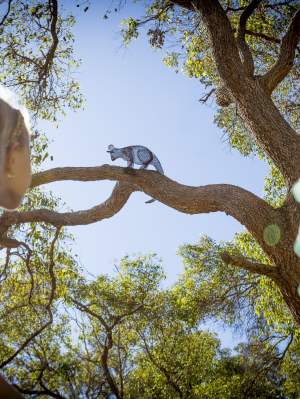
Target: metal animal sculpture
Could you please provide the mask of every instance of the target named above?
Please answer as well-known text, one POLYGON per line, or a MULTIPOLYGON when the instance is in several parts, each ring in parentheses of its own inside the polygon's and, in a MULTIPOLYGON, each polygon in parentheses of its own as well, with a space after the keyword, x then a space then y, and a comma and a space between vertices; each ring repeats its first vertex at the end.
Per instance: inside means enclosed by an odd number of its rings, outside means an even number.
MULTIPOLYGON (((126 167, 133 168, 134 164, 141 165, 140 169, 147 169, 148 166, 151 165, 163 176, 164 172, 160 162, 154 153, 145 146, 137 145, 130 146, 121 148, 117 148, 110 144, 107 151, 111 156, 111 160, 114 161, 119 158, 123 159, 128 162, 126 167)), ((145 203, 151 203, 156 200, 152 199, 145 203)))

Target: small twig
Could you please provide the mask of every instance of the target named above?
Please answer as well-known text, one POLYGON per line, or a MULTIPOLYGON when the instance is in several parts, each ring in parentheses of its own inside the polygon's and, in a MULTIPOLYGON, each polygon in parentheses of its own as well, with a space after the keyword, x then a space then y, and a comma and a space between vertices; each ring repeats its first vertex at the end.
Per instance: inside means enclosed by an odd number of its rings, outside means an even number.
POLYGON ((204 104, 205 103, 206 103, 211 96, 215 91, 216 89, 214 88, 212 89, 207 93, 202 96, 198 101, 204 104))

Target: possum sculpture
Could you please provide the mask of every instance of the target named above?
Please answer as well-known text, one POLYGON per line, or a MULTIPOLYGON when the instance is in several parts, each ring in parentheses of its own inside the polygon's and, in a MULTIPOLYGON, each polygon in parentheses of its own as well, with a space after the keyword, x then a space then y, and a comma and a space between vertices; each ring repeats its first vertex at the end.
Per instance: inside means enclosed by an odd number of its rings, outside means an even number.
MULTIPOLYGON (((140 169, 147 169, 148 166, 151 165, 163 176, 164 172, 160 162, 154 153, 145 146, 137 145, 130 146, 121 148, 117 148, 110 144, 107 151, 111 156, 111 160, 114 161, 119 158, 123 159, 128 162, 126 167, 133 168, 134 164, 141 165, 140 169)), ((145 203, 151 203, 156 200, 152 199, 145 203)))

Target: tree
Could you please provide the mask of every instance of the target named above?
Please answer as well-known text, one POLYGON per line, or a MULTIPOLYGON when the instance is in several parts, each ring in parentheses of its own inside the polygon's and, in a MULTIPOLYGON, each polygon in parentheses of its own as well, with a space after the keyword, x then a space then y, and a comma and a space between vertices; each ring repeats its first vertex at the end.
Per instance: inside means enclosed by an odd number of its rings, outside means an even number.
MULTIPOLYGON (((299 119, 299 56, 300 14, 298 1, 290 1, 160 0, 149 3, 141 19, 130 18, 123 23, 124 42, 137 37, 141 28, 151 23, 148 33, 151 46, 160 48, 169 40, 175 41, 178 51, 167 54, 165 63, 178 69, 181 64, 188 75, 199 80, 210 89, 201 99, 203 103, 214 96, 219 107, 216 117, 217 124, 227 132, 229 143, 245 155, 252 153, 266 160, 270 166, 270 175, 266 181, 266 197, 262 199, 239 187, 223 184, 195 187, 184 186, 152 171, 139 171, 105 165, 87 168, 58 168, 40 172, 43 161, 48 157, 46 137, 35 130, 32 142, 34 168, 37 172, 33 177, 31 189, 18 211, 2 213, 0 217, 0 245, 6 251, 1 266, 1 288, 2 344, 0 351, 2 367, 20 390, 29 395, 57 397, 85 395, 87 389, 90 397, 105 394, 110 390, 121 393, 121 375, 132 370, 132 356, 122 369, 119 356, 138 346, 140 358, 135 358, 136 364, 148 364, 143 395, 156 378, 156 392, 186 392, 188 371, 181 373, 175 359, 185 355, 189 366, 202 367, 201 359, 189 358, 185 350, 189 343, 199 350, 206 342, 208 353, 218 346, 212 338, 194 331, 205 316, 221 317, 228 323, 236 322, 239 314, 249 323, 249 332, 261 331, 271 347, 287 342, 285 349, 279 353, 253 345, 241 349, 241 358, 221 358, 217 368, 220 381, 229 380, 228 395, 234 395, 237 378, 240 382, 240 396, 249 387, 257 374, 264 377, 259 395, 263 396, 271 385, 276 395, 281 388, 281 373, 291 379, 284 384, 290 396, 299 394, 298 380, 299 346, 300 301, 298 293, 300 261, 293 249, 299 225, 299 205, 291 192, 299 176, 299 137, 296 132, 299 119), (85 288, 100 285, 104 293, 112 292, 111 280, 100 277, 94 285, 86 284, 72 256, 64 247, 68 237, 63 226, 93 223, 113 216, 124 206, 133 191, 142 191, 179 211, 192 214, 221 211, 231 215, 245 226, 248 232, 238 235, 232 243, 218 244, 206 239, 182 249, 188 268, 172 292, 159 294, 173 314, 154 308, 150 314, 139 308, 143 301, 121 301, 116 308, 108 298, 97 296, 95 305, 85 288), (39 186, 60 180, 96 181, 105 179, 118 181, 111 195, 104 203, 90 209, 74 212, 61 212, 61 204, 52 193, 43 193, 39 186), (97 348, 102 357, 102 366, 82 351, 77 351, 65 337, 69 334, 59 311, 62 303, 81 311, 95 329, 87 337, 91 349, 97 348), (176 337, 179 346, 173 364, 170 349, 176 337), (125 320, 130 329, 141 334, 128 337, 122 327, 125 320), (164 341, 158 332, 168 326, 170 341, 164 341), (160 312, 161 325, 152 326, 154 312, 160 312), (170 371, 179 377, 180 386, 176 389, 170 377, 170 371), (111 311, 120 323, 115 326, 111 326, 111 311), (73 370, 79 358, 84 364, 84 368, 73 370), (107 320, 102 308, 105 304, 109 311, 107 320), (230 376, 226 371, 228 363, 234 370, 230 376), (260 368, 253 367, 260 353, 260 368), (95 330, 101 335, 100 344, 96 340, 95 330), (142 314, 140 322, 134 317, 142 314), (176 330, 182 332, 174 338, 176 330)), ((80 108, 82 99, 71 73, 77 61, 73 59, 71 29, 74 19, 55 1, 19 1, 7 0, 1 22, 0 56, 2 61, 1 83, 16 88, 36 118, 57 119, 57 113, 67 107, 80 108)), ((132 372, 125 389, 136 388, 136 380, 132 372)), ((214 398, 217 387, 205 380, 214 398)), ((194 377, 195 386, 200 384, 197 378, 202 375, 200 371, 194 377)), ((135 279, 132 287, 140 287, 135 279)))
MULTIPOLYGON (((275 105, 276 97, 282 95, 284 86, 291 103, 298 95, 290 77, 298 75, 298 51, 300 10, 297 2, 289 1, 278 3, 271 1, 265 4, 258 1, 245 2, 191 1, 154 1, 148 9, 148 19, 137 21, 131 19, 128 24, 125 39, 137 35, 138 27, 148 21, 166 27, 164 34, 161 28, 149 31, 152 44, 163 45, 163 36, 176 25, 178 34, 180 29, 186 34, 190 69, 194 75, 198 66, 198 76, 208 84, 215 85, 217 101, 220 106, 234 104, 244 129, 250 134, 261 154, 266 157, 283 181, 285 196, 280 206, 276 206, 239 187, 226 184, 215 184, 203 187, 190 187, 182 185, 152 171, 134 171, 106 165, 87 168, 60 168, 38 173, 33 177, 32 188, 58 180, 73 180, 86 181, 107 179, 118 181, 110 197, 103 203, 88 210, 69 213, 61 213, 46 209, 36 209, 3 214, 0 221, 3 246, 8 229, 32 222, 43 222, 57 226, 63 226, 92 223, 112 216, 124 206, 133 191, 142 191, 179 211, 192 214, 222 211, 232 216, 244 225, 266 255, 266 263, 244 257, 242 253, 234 255, 227 253, 221 254, 224 262, 271 279, 278 287, 296 322, 300 323, 300 299, 297 291, 299 284, 299 259, 293 249, 300 221, 299 206, 292 194, 292 188, 299 177, 299 137, 284 113, 275 105), (271 36, 263 31, 266 27, 273 34, 279 27, 285 31, 283 37, 271 36), (192 29, 184 30, 187 25, 192 29), (267 56, 270 47, 271 55, 267 56), (194 53, 194 64, 191 58, 194 53)), ((54 20, 55 3, 50 7, 40 4, 49 9, 54 20)), ((52 46, 57 42, 52 34, 52 46)), ((223 124, 225 117, 223 113, 220 117, 223 124)), ((280 105, 287 104, 286 98, 280 105)), ((286 112, 292 118, 294 107, 292 113, 286 112)), ((36 16, 36 10, 30 14, 36 16)))
POLYGON ((167 290, 159 286, 164 277, 160 263, 154 255, 133 258, 125 257, 120 262, 114 275, 109 276, 101 275, 91 282, 82 276, 75 279, 63 299, 67 312, 61 312, 56 308, 54 320, 50 327, 34 337, 19 355, 6 365, 6 373, 17 389, 28 397, 50 397, 59 399, 72 398, 88 399, 105 398, 112 392, 119 399, 140 397, 144 399, 157 398, 211 398, 220 397, 230 399, 237 398, 284 398, 283 377, 278 360, 278 351, 268 342, 251 341, 240 346, 234 356, 229 350, 221 349, 220 342, 214 334, 199 329, 197 320, 192 324, 179 317, 179 304, 175 299, 181 296, 174 294, 173 289, 167 290))

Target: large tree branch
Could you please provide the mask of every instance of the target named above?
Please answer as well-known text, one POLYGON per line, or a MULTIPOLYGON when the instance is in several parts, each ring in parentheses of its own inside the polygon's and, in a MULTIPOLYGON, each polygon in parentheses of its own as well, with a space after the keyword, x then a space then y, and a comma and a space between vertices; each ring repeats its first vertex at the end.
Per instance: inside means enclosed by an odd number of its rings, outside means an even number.
POLYGON ((224 10, 218 1, 219 0, 170 0, 176 5, 195 12, 199 13, 208 31, 213 49, 213 54, 220 76, 227 88, 231 89, 231 86, 241 86, 244 80, 244 69, 240 58, 238 49, 230 22, 224 10))
POLYGON ((263 200, 245 189, 230 184, 215 184, 196 187, 183 185, 171 179, 156 172, 130 169, 114 166, 104 165, 96 167, 76 167, 56 168, 34 175, 32 182, 33 187, 52 182, 65 180, 86 181, 110 180, 119 182, 115 187, 109 199, 93 208, 83 211, 61 213, 44 209, 22 212, 7 212, 0 219, 0 225, 4 231, 11 225, 32 222, 44 222, 56 225, 76 225, 89 224, 112 216, 120 210, 125 204, 133 191, 142 191, 170 207, 187 214, 196 214, 214 212, 224 212, 233 217, 246 227, 263 246, 263 232, 266 226, 273 223, 281 224, 280 211, 272 208, 263 200))
POLYGON ((273 278, 275 281, 279 276, 279 275, 276 267, 272 265, 269 265, 254 261, 243 256, 237 255, 232 255, 226 252, 225 252, 221 254, 222 261, 223 260, 226 264, 230 264, 246 270, 252 273, 254 273, 267 276, 273 278))
POLYGON ((300 39, 300 7, 295 13, 290 23, 286 33, 282 39, 280 51, 278 59, 271 69, 261 78, 262 83, 268 92, 271 93, 277 86, 287 75, 290 71, 293 65, 297 45, 300 39))
POLYGON ((239 26, 237 34, 237 43, 241 52, 243 58, 243 62, 245 70, 252 77, 254 73, 254 63, 252 54, 250 49, 245 39, 247 21, 261 2, 261 0, 252 0, 242 13, 240 17, 239 26))
MULTIPOLYGON (((220 76, 227 88, 237 87, 243 85, 244 79, 244 69, 240 58, 238 49, 231 24, 224 10, 218 0, 191 0, 190 2, 193 9, 200 14, 209 34, 212 46, 213 54, 220 76)), ((181 5, 182 1, 173 0, 175 4, 181 5)))
MULTIPOLYGON (((225 184, 215 184, 197 187, 184 185, 176 182, 167 177, 153 171, 148 171, 138 170, 107 165, 95 167, 75 167, 57 168, 42 172, 34 176, 31 184, 35 186, 63 180, 88 181, 111 180, 128 184, 122 184, 116 187, 110 199, 113 203, 109 207, 110 215, 115 213, 115 201, 117 201, 118 208, 117 211, 124 205, 132 191, 142 191, 163 203, 183 213, 194 214, 214 212, 221 211, 233 217, 257 235, 259 230, 257 220, 258 214, 262 224, 267 224, 278 217, 278 212, 271 207, 266 202, 245 189, 233 185, 225 184), (126 191, 123 199, 121 202, 119 196, 121 187, 126 191)), ((73 222, 80 224, 86 220, 84 213, 81 218, 79 212, 69 213, 70 221, 66 220, 67 223, 73 222)), ((22 220, 31 221, 32 212, 40 212, 36 211, 19 213, 22 220)), ((95 217, 94 221, 100 220, 104 217, 100 214, 101 218, 95 217)), ((107 207, 107 201, 99 206, 107 207)), ((13 215, 15 213, 10 211, 9 215, 13 215)))
MULTIPOLYGON (((217 0, 173 0, 173 3, 191 10, 199 11, 203 22, 209 33, 212 46, 214 59, 220 76, 228 92, 229 102, 235 101, 238 106, 241 115, 246 125, 256 138, 259 145, 273 161, 283 175, 288 187, 292 186, 299 177, 300 165, 300 138, 282 116, 267 93, 265 86, 260 79, 255 79, 246 74, 240 59, 232 28, 226 13, 217 0)), ((268 75, 267 81, 276 82, 282 78, 282 71, 293 60, 296 46, 296 38, 300 33, 299 10, 292 21, 283 41, 281 55, 277 63, 268 75)))
POLYGON ((45 209, 37 209, 32 211, 18 212, 17 211, 11 212, 6 212, 0 219, 0 230, 5 231, 12 225, 33 222, 43 222, 58 226, 64 226, 87 225, 114 216, 126 203, 132 192, 137 190, 127 184, 121 184, 117 183, 110 197, 102 203, 89 209, 72 212, 68 212, 62 213, 45 209))

